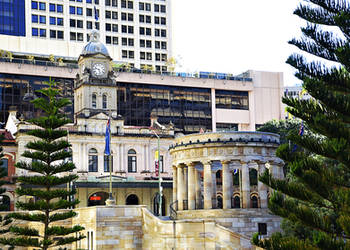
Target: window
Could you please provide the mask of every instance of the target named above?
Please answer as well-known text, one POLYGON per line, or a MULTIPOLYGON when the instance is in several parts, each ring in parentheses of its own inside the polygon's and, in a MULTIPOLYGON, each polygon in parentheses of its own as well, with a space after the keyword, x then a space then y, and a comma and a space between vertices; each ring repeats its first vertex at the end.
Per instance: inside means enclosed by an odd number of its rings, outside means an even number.
POLYGON ((114 12, 113 10, 112 15, 112 19, 113 19, 117 20, 118 18, 118 12, 114 12))
POLYGON ((38 28, 32 28, 32 36, 38 36, 38 28))
POLYGON ((145 47, 145 40, 141 39, 140 42, 140 47, 145 47))
POLYGON ((96 94, 92 94, 92 108, 96 108, 96 94))
POLYGON ((118 37, 112 37, 112 42, 114 45, 118 45, 118 37))
POLYGON ((77 20, 77 28, 83 28, 83 20, 77 20))
POLYGON ((239 171, 241 171, 236 169, 233 173, 233 185, 237 185, 236 186, 240 185, 239 180, 239 171))
POLYGON ((122 50, 122 58, 127 58, 128 54, 127 56, 127 51, 126 50, 122 50))
POLYGON ((110 172, 109 167, 110 164, 111 166, 111 172, 113 172, 113 155, 111 151, 110 159, 111 158, 109 162, 109 157, 108 155, 104 155, 104 172, 110 172))
POLYGON ((146 16, 146 23, 151 23, 151 16, 146 16))
POLYGON ((128 13, 127 16, 128 21, 133 21, 133 14, 132 13, 128 13))
POLYGON ((32 15, 32 23, 38 23, 38 15, 32 15))
POLYGON ((112 31, 114 32, 118 32, 118 25, 116 24, 112 24, 112 31))
POLYGON ((127 33, 127 26, 123 25, 122 26, 122 33, 127 33))
POLYGON ((99 0, 95 0, 95 2, 94 0, 95 4, 99 5, 97 4, 99 4, 99 0))
POLYGON ((155 16, 154 19, 154 23, 156 24, 160 24, 160 18, 157 16, 155 16))
POLYGON ((112 0, 112 5, 113 7, 117 7, 118 5, 117 4, 117 0, 112 0))
POLYGON ((161 17, 161 23, 162 25, 166 25, 166 18, 165 17, 161 17))
POLYGON ((146 40, 146 46, 147 48, 151 48, 152 47, 152 43, 151 40, 146 40))
POLYGON ((134 51, 128 51, 128 55, 130 59, 133 59, 134 57, 134 51))
POLYGON ((166 37, 166 31, 167 30, 163 29, 161 31, 161 37, 166 37))
POLYGON ((57 5, 57 12, 59 13, 63 13, 63 5, 57 5))
POLYGON ((46 10, 46 4, 44 2, 40 2, 39 5, 39 9, 42 10, 46 10))
POLYGON ((92 21, 87 21, 86 24, 87 29, 92 29, 92 21))
POLYGON ((81 7, 77 7, 77 15, 83 15, 83 8, 81 7))
POLYGON ((155 59, 156 61, 160 61, 160 54, 158 53, 155 54, 155 59))
POLYGON ((145 28, 144 27, 140 27, 139 29, 139 33, 140 35, 144 35, 145 33, 145 28))
POLYGON ((64 39, 64 32, 62 31, 57 31, 57 38, 60 39, 64 39))
POLYGON ((148 60, 152 60, 152 53, 151 52, 147 52, 146 55, 146 59, 148 60))
POLYGON ((74 6, 69 6, 70 14, 75 14, 76 10, 74 6))
POLYGON ((91 4, 92 2, 92 0, 86 0, 86 4, 87 3, 91 4))
POLYGON ((32 9, 38 9, 38 2, 34 1, 32 1, 31 6, 32 4, 32 9))
POLYGON ((128 7, 129 9, 133 9, 133 1, 128 1, 128 7))
POLYGON ((258 223, 258 234, 261 235, 267 235, 267 224, 265 223, 258 223))
POLYGON ((151 11, 151 4, 150 3, 146 3, 145 6, 145 10, 147 11, 151 11))
POLYGON ((49 7, 50 12, 55 12, 56 10, 56 5, 51 3, 50 2, 49 7))
POLYGON ((132 149, 131 148, 128 152, 128 172, 137 172, 136 151, 132 149))
POLYGON ((106 44, 111 44, 111 36, 106 36, 106 44))
POLYGON ((144 10, 145 8, 145 4, 140 2, 139 5, 139 10, 144 10))
POLYGON ((133 34, 134 32, 134 27, 132 26, 128 26, 128 32, 129 34, 133 34))
POLYGON ((251 196, 251 208, 258 208, 258 200, 257 196, 253 195, 255 196, 251 196))
POLYGON ((56 30, 50 30, 50 38, 56 38, 56 30))
POLYGON ((98 154, 96 149, 93 148, 89 150, 88 161, 88 169, 89 167, 88 171, 91 172, 98 172, 98 154))
POLYGON ((240 197, 238 196, 234 196, 233 201, 233 208, 240 208, 240 197))
POLYGON ((160 12, 165 13, 166 13, 166 6, 164 5, 160 5, 160 12))
POLYGON ((55 17, 51 17, 49 18, 50 22, 50 25, 56 25, 56 18, 55 17))
POLYGON ((2 158, 4 159, 1 159, 2 164, 1 165, 1 169, 5 174, 6 172, 6 176, 8 176, 8 159, 6 158, 2 158))
POLYGON ((111 4, 111 0, 105 0, 105 6, 110 6, 111 4))
POLYGON ((161 54, 161 61, 166 62, 167 60, 167 54, 161 54))
POLYGON ((156 49, 160 49, 160 41, 155 41, 155 47, 156 49))
POLYGON ((126 2, 128 1, 124 0, 121 0, 121 8, 126 8, 126 2))
POLYGON ((103 109, 107 109, 107 96, 105 93, 102 97, 102 107, 103 109))
POLYGON ((76 27, 76 20, 74 19, 70 19, 70 27, 76 27))
POLYGON ((146 35, 151 36, 151 28, 146 28, 146 35))
POLYGON ((250 184, 251 186, 256 185, 258 184, 258 180, 257 171, 256 169, 251 169, 253 168, 249 169, 249 178, 250 184))
POLYGON ((57 39, 55 38, 59 39, 63 39, 63 31, 50 30, 50 38, 57 39))
POLYGON ((41 16, 39 17, 40 23, 45 24, 46 22, 46 16, 41 16))
POLYGON ((158 29, 153 30, 155 31, 155 36, 159 37, 160 35, 160 30, 158 29))
POLYGON ((159 12, 159 4, 154 4, 154 12, 159 12))
POLYGON ((122 12, 121 15, 121 20, 126 21, 127 19, 127 14, 122 12))
POLYGON ((216 104, 216 108, 229 109, 236 109, 249 110, 248 93, 247 91, 236 91, 220 90, 216 90, 215 94, 216 104))
POLYGON ((105 27, 106 31, 111 31, 111 24, 107 23, 106 22, 105 27))
POLYGON ((161 42, 161 48, 163 49, 167 49, 167 42, 163 42, 165 41, 161 42))
POLYGON ((92 9, 90 8, 86 8, 86 15, 88 16, 92 16, 92 9))
POLYGON ((145 52, 140 52, 140 58, 141 60, 145 60, 145 52))
POLYGON ((110 19, 111 17, 111 11, 105 11, 105 17, 106 19, 110 19))
POLYGON ((40 29, 40 37, 46 37, 46 29, 40 29))
POLYGON ((77 38, 76 37, 76 33, 74 32, 70 32, 70 40, 74 40, 74 42, 77 38))
POLYGON ((122 38, 122 45, 125 46, 134 46, 134 39, 130 38, 122 38))
POLYGON ((144 23, 145 21, 145 16, 143 15, 139 15, 139 21, 140 23, 144 23))

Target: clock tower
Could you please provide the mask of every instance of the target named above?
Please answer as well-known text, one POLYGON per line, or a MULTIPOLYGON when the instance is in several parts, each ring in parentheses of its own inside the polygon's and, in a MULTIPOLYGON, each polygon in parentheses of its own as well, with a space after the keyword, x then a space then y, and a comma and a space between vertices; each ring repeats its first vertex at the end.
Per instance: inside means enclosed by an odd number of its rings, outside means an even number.
POLYGON ((81 117, 88 118, 96 115, 100 113, 103 113, 108 116, 117 117, 117 88, 112 65, 112 60, 104 44, 100 42, 98 30, 93 30, 90 35, 90 40, 84 47, 78 59, 79 70, 75 80, 74 99, 74 108, 76 117, 81 117))

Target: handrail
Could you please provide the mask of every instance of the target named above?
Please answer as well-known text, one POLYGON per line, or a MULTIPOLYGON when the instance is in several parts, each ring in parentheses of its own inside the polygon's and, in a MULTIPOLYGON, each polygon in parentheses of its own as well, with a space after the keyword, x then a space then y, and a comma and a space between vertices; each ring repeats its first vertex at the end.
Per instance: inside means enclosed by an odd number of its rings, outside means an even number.
POLYGON ((169 207, 170 207, 170 217, 172 220, 176 220, 177 216, 178 202, 178 200, 177 200, 173 202, 172 202, 169 207))
POLYGON ((17 58, 12 58, 12 59, 4 57, 0 57, 0 62, 6 62, 22 64, 30 64, 42 66, 62 67, 73 68, 78 68, 78 64, 62 62, 55 62, 40 60, 35 60, 37 59, 32 60, 17 58))

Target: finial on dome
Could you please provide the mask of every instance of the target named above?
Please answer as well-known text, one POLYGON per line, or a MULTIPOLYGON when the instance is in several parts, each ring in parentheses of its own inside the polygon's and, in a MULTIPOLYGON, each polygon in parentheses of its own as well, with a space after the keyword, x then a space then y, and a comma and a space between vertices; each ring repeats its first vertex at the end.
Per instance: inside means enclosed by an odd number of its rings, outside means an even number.
POLYGON ((83 50, 80 55, 80 56, 93 55, 100 53, 110 58, 108 51, 106 47, 100 40, 100 35, 98 30, 94 29, 93 29, 90 34, 90 38, 88 43, 84 46, 83 50))
POLYGON ((98 30, 94 29, 93 29, 90 34, 90 38, 89 42, 100 42, 100 35, 98 30))

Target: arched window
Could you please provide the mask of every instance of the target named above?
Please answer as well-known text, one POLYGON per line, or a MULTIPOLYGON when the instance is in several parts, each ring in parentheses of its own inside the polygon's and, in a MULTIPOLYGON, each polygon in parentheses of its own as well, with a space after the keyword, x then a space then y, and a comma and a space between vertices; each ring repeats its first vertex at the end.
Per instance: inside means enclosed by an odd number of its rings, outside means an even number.
MULTIPOLYGON (((110 171, 109 168, 109 157, 108 155, 104 155, 104 172, 108 172, 110 171)), ((113 152, 111 152, 110 158, 111 170, 113 173, 113 152)))
POLYGON ((240 197, 238 196, 234 196, 233 201, 233 208, 240 208, 240 197))
POLYGON ((2 160, 1 158, 1 163, 0 167, 4 173, 5 174, 7 174, 4 176, 8 176, 8 160, 7 158, 3 158, 2 160))
POLYGON ((6 195, 1 195, 0 198, 0 203, 2 207, 2 211, 10 211, 11 209, 10 202, 10 198, 6 195))
POLYGON ((93 148, 89 150, 89 156, 88 154, 89 163, 88 161, 89 167, 89 172, 98 172, 98 154, 96 149, 93 148))
POLYGON ((222 171, 220 170, 219 169, 216 173, 216 185, 222 185, 222 171))
POLYGON ((233 171, 233 185, 237 185, 236 186, 240 184, 239 181, 240 170, 236 169, 233 171))
POLYGON ((257 196, 252 196, 251 199, 251 207, 254 208, 258 208, 258 200, 257 196))
POLYGON ((139 205, 139 200, 137 196, 138 195, 132 194, 130 195, 126 198, 126 205, 139 205))
POLYGON ((222 196, 217 196, 217 208, 222 209, 223 207, 223 201, 222 196))
POLYGON ((107 95, 105 94, 103 94, 102 99, 102 107, 103 109, 107 109, 107 95))
POLYGON ((128 152, 128 172, 137 172, 137 164, 136 151, 132 149, 131 148, 128 152))
POLYGON ((92 108, 96 108, 96 94, 92 94, 92 108))
POLYGON ((249 169, 249 179, 251 187, 253 185, 257 185, 258 183, 258 179, 257 170, 255 169, 249 169))

